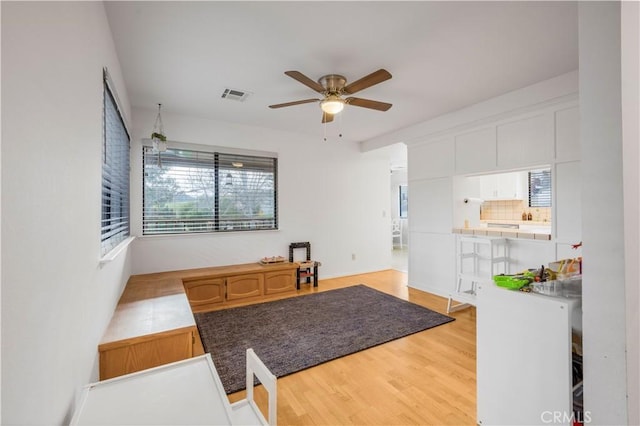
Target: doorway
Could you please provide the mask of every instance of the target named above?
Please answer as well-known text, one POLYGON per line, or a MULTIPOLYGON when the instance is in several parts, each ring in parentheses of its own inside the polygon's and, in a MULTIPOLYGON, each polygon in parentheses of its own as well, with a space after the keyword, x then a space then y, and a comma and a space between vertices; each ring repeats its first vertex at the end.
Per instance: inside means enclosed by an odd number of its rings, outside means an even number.
POLYGON ((403 143, 397 143, 389 147, 390 158, 389 162, 390 166, 390 204, 391 234, 391 243, 392 257, 391 264, 392 268, 404 272, 408 272, 409 228, 409 220, 408 209, 409 195, 407 177, 407 146, 403 143))

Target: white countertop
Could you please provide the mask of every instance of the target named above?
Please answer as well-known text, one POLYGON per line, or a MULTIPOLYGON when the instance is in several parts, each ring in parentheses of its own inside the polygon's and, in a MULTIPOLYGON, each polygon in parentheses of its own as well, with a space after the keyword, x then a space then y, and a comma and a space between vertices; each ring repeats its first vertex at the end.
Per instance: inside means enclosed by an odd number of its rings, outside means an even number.
POLYGON ((524 239, 548 241, 551 240, 551 228, 537 228, 539 227, 531 228, 513 229, 507 228, 471 227, 467 228, 461 227, 459 228, 453 228, 451 232, 459 234, 507 238, 518 239, 524 239))

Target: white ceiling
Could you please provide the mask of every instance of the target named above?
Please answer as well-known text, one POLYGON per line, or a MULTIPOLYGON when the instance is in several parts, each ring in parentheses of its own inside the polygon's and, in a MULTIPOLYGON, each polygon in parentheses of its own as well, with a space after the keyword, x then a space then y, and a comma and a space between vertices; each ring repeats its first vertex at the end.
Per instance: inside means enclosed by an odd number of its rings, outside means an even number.
POLYGON ((341 132, 347 140, 363 141, 573 70, 578 68, 577 2, 285 2, 143 2, 114 1, 105 4, 132 106, 153 109, 159 102, 167 112, 322 136, 324 131, 341 132), (297 70, 316 80, 324 74, 337 73, 352 81, 383 67, 393 75, 392 79, 360 92, 355 96, 392 103, 391 110, 383 112, 350 106, 325 130, 321 124, 321 110, 313 103, 272 110, 267 105, 317 97, 317 93, 284 74, 288 70, 297 70), (243 102, 224 100, 220 96, 226 87, 253 93, 243 102))

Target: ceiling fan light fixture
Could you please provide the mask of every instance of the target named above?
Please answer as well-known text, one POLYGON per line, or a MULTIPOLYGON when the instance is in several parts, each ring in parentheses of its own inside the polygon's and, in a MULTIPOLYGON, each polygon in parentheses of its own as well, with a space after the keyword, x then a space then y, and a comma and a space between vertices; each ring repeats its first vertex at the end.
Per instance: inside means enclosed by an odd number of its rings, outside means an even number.
POLYGON ((321 108, 325 113, 334 115, 342 111, 344 107, 344 100, 339 97, 340 96, 331 95, 320 103, 321 108))

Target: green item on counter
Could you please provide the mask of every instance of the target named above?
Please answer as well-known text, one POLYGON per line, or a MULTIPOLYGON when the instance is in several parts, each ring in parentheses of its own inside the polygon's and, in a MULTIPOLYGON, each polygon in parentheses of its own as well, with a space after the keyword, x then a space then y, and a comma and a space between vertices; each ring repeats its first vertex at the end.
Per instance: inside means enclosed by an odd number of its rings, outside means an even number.
POLYGON ((501 287, 510 289, 517 290, 530 283, 530 280, 523 277, 524 276, 502 275, 497 275, 492 278, 496 284, 501 287))

